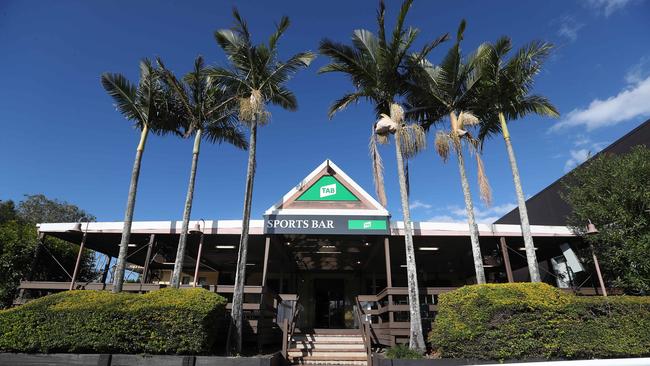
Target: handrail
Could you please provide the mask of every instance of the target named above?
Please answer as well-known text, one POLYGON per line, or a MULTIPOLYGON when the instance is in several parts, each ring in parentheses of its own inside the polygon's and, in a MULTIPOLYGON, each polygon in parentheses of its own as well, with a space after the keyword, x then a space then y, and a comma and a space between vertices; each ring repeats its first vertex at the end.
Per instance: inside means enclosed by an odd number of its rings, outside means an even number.
POLYGON ((283 335, 282 344, 282 354, 286 360, 288 353, 288 349, 295 331, 297 319, 300 313, 304 308, 299 302, 299 296, 296 296, 295 300, 290 300, 293 301, 293 307, 291 317, 290 316, 291 322, 289 325, 289 319, 285 318, 283 319, 282 328, 283 335))
POLYGON ((372 344, 370 338, 370 326, 367 322, 364 315, 363 309, 360 302, 358 297, 355 299, 356 303, 356 309, 355 314, 358 322, 367 356, 367 365, 372 366, 372 344))

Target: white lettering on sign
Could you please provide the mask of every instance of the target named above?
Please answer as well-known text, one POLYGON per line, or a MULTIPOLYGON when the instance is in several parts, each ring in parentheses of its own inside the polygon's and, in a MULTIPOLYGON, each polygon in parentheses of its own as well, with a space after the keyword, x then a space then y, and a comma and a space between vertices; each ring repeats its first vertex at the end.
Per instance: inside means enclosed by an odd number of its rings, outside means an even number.
POLYGON ((279 220, 268 220, 266 226, 268 229, 273 228, 310 229, 335 229, 333 220, 318 220, 296 219, 298 220, 290 219, 285 219, 279 220))
POLYGON ((331 196, 336 194, 336 184, 334 183, 335 184, 325 185, 320 188, 320 196, 321 198, 331 196))
POLYGON ((363 227, 364 229, 368 229, 372 227, 372 223, 371 221, 367 221, 363 223, 363 227))

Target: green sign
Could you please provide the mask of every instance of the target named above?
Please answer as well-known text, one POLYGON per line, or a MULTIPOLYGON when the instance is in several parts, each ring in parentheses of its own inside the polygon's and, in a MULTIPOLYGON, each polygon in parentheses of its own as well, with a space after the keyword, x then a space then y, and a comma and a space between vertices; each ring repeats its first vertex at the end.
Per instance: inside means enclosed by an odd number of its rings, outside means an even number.
POLYGON ((330 175, 323 176, 303 193, 297 200, 300 201, 358 201, 359 199, 353 194, 335 178, 330 175))
POLYGON ((387 230, 387 220, 361 220, 355 219, 357 220, 348 220, 348 230, 387 230))

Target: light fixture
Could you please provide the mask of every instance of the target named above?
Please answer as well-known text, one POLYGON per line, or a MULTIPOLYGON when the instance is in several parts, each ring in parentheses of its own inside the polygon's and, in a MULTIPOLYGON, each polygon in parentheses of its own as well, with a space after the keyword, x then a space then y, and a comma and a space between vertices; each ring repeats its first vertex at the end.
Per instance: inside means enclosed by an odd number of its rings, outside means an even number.
POLYGON ((338 251, 318 251, 314 253, 321 254, 339 254, 342 252, 338 251))
MULTIPOLYGON (((519 247, 518 250, 525 251, 526 249, 526 247, 519 247)), ((536 251, 539 249, 536 247, 533 249, 536 251)))
POLYGON ((405 268, 408 266, 405 264, 400 265, 401 268, 405 268))
POLYGON ((235 249, 235 246, 233 245, 216 245, 215 249, 235 249))
POLYGON ((588 220, 587 230, 586 233, 587 235, 591 235, 598 234, 599 231, 598 231, 596 227, 591 221, 592 220, 588 220))
POLYGON ((128 246, 129 247, 137 247, 137 244, 133 243, 129 243, 128 246))
POLYGON ((246 266, 254 266, 257 264, 253 263, 247 263, 246 266))
POLYGON ((290 240, 289 242, 288 240, 285 244, 285 245, 290 246, 291 244, 290 240))
POLYGON ((202 232, 201 229, 200 225, 200 221, 196 221, 196 222, 193 228, 189 230, 189 233, 192 234, 200 234, 202 232))
POLYGON ((76 223, 75 224, 72 229, 65 230, 68 232, 82 232, 81 223, 80 221, 76 223))
POLYGON ((441 248, 437 247, 419 247, 419 250, 424 251, 437 251, 441 248))
POLYGON ((361 264, 361 261, 358 261, 355 263, 360 264, 361 264))
POLYGON ((336 248, 336 246, 334 245, 322 245, 321 248, 336 248))
POLYGON ((175 262, 164 262, 161 264, 166 265, 175 265, 175 262))
POLYGON ((365 242, 364 245, 366 246, 370 246, 370 243, 369 242, 365 242))

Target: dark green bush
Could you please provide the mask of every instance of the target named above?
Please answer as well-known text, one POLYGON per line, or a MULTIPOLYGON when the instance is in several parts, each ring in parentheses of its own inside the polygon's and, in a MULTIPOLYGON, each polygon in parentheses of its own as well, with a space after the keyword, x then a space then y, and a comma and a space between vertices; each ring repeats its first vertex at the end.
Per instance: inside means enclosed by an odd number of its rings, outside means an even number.
POLYGON ((607 298, 576 296, 542 283, 496 284, 467 286, 440 296, 439 311, 429 337, 432 347, 445 358, 473 358, 493 360, 555 358, 569 359, 650 356, 650 297, 638 297, 612 296, 607 298))
POLYGON ((385 356, 389 359, 420 359, 425 358, 421 352, 411 349, 405 344, 398 344, 394 346, 389 348, 386 352, 385 356))
POLYGON ((0 311, 0 352, 26 352, 117 353, 182 354, 204 354, 212 352, 217 334, 216 330, 223 317, 226 301, 223 297, 202 289, 164 289, 144 294, 119 293, 115 294, 104 291, 68 291, 44 297, 12 309, 0 311))

